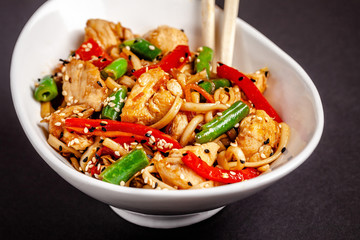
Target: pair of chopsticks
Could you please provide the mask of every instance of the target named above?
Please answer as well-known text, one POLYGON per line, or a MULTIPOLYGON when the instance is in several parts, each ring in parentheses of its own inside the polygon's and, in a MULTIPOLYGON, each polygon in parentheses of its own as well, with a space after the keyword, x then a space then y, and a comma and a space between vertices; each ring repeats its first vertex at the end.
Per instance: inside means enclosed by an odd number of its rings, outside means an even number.
MULTIPOLYGON (((231 66, 232 64, 234 45, 235 39, 236 21, 238 14, 239 4, 239 0, 225 0, 224 11, 224 18, 222 24, 221 42, 220 53, 220 61, 226 64, 231 66)), ((203 44, 215 50, 215 0, 202 0, 201 4, 202 14, 202 28, 203 44)))

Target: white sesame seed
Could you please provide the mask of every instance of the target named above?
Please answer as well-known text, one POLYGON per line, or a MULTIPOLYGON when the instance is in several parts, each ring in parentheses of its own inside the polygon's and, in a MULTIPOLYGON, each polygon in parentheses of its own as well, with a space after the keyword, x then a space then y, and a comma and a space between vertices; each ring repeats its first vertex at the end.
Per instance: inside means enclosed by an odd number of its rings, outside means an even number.
POLYGON ((116 156, 120 156, 120 152, 118 151, 116 151, 114 152, 116 156))
POLYGON ((66 74, 64 77, 65 81, 69 81, 69 76, 66 74))
POLYGON ((222 116, 222 112, 217 112, 218 117, 219 116, 222 116))
POLYGON ((235 128, 239 127, 240 124, 238 123, 234 125, 235 128))
POLYGON ((147 175, 144 179, 144 183, 147 184, 148 180, 148 179, 147 175))
POLYGON ((261 158, 266 158, 266 155, 263 153, 261 153, 260 157, 261 155, 261 158))
POLYGON ((84 133, 88 133, 88 131, 89 131, 87 127, 84 128, 84 133))
POLYGON ((65 96, 67 95, 67 93, 64 89, 64 91, 62 91, 62 95, 65 96))
POLYGON ((236 175, 236 174, 234 171, 230 171, 231 176, 232 175, 236 175))
POLYGON ((236 147, 238 146, 237 142, 231 142, 230 145, 236 147))
POLYGON ((125 46, 126 49, 130 51, 130 46, 125 46))
POLYGON ((61 126, 61 122, 57 122, 53 125, 57 126, 61 126))
POLYGON ((222 178, 229 178, 229 175, 227 173, 223 173, 222 176, 222 178))
POLYGON ((125 186, 125 182, 123 181, 121 181, 120 184, 120 186, 125 186))
POLYGON ((186 177, 182 174, 180 174, 180 177, 183 181, 185 178, 186 177))
POLYGON ((180 62, 184 62, 185 58, 183 57, 182 56, 179 60, 180 62))
POLYGON ((196 59, 196 62, 199 63, 200 61, 200 59, 196 59))
POLYGON ((151 50, 155 50, 155 46, 151 45, 149 45, 149 49, 151 50))
POLYGON ((87 47, 90 48, 92 48, 92 44, 91 43, 87 43, 87 47))

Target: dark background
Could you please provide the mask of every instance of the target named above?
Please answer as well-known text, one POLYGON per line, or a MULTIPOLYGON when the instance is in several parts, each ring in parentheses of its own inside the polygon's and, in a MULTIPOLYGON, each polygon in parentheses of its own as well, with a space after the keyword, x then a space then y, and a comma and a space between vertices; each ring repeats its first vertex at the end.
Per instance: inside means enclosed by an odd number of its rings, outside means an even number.
MULTIPOLYGON (((1 202, 0 239, 111 239, 138 239, 145 236, 149 239, 168 237, 180 237, 190 239, 360 239, 360 174, 359 115, 360 65, 360 1, 352 0, 343 1, 329 0, 240 0, 240 17, 264 34, 297 61, 312 78, 322 98, 325 114, 325 126, 323 135, 318 147, 308 160, 293 172, 268 188, 248 198, 229 205, 212 218, 188 227, 169 230, 150 229, 134 225, 117 216, 108 206, 89 197, 76 189, 62 179, 43 161, 30 144, 21 128, 13 107, 9 85, 9 75, 11 55, 17 38, 25 23, 45 0, 0 0, 1 83, 0 104, 2 114, 0 132, 1 173, 0 196, 1 202)), ((219 6, 223 7, 223 1, 216 1, 219 6)))

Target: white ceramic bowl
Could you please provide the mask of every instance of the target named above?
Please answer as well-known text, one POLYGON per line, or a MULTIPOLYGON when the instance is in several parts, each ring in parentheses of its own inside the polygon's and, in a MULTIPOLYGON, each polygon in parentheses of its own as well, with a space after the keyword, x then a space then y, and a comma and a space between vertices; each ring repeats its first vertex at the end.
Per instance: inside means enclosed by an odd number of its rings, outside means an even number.
MULTIPOLYGON (((271 73, 266 97, 282 117, 291 126, 292 133, 286 154, 273 165, 273 171, 248 181, 209 189, 185 191, 159 191, 121 187, 91 178, 74 170, 69 163, 47 144, 46 135, 40 123, 40 104, 33 99, 33 86, 36 79, 48 73, 60 58, 64 58, 82 42, 85 23, 88 18, 101 18, 113 21, 119 21, 125 26, 140 34, 164 24, 183 29, 190 39, 190 46, 193 51, 201 45, 201 26, 200 1, 195 0, 149 1, 144 0, 128 1, 109 0, 97 1, 52 0, 47 2, 36 11, 25 26, 19 37, 14 50, 11 66, 11 88, 14 105, 22 126, 31 143, 44 160, 63 178, 81 191, 98 200, 108 204, 121 216, 130 221, 145 226, 163 228, 168 228, 188 225, 210 217, 226 205, 246 197, 268 186, 291 172, 306 160, 318 144, 323 130, 323 110, 319 95, 312 81, 302 68, 290 57, 255 29, 239 19, 237 21, 237 31, 233 66, 247 73, 268 65, 271 73)), ((216 16, 219 23, 222 13, 218 8, 216 16)))

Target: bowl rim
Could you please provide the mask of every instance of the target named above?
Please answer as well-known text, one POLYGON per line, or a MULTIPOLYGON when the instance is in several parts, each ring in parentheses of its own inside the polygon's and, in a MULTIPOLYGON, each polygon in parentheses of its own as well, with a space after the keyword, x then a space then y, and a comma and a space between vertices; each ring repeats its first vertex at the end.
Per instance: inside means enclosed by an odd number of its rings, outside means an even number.
MULTIPOLYGON (((272 49, 282 58, 292 66, 300 76, 302 80, 309 89, 314 100, 315 115, 315 130, 311 138, 307 143, 303 150, 289 161, 278 168, 268 173, 247 181, 205 189, 195 189, 191 191, 154 191, 151 189, 142 189, 123 187, 98 180, 85 175, 68 166, 58 159, 58 157, 54 154, 55 150, 51 151, 40 147, 42 145, 41 140, 35 132, 35 127, 26 121, 25 108, 21 103, 21 97, 18 91, 16 91, 16 59, 19 58, 20 44, 32 25, 36 23, 43 13, 44 14, 51 5, 61 2, 60 0, 52 0, 46 2, 38 8, 30 18, 23 28, 16 42, 12 55, 10 71, 10 86, 13 104, 15 108, 17 116, 24 131, 27 137, 37 152, 50 167, 54 169, 58 174, 64 178, 58 171, 65 173, 73 178, 79 183, 89 185, 119 194, 127 194, 139 196, 166 197, 186 198, 192 196, 211 197, 226 194, 232 194, 258 188, 264 186, 281 178, 288 174, 304 162, 316 148, 320 140, 324 126, 324 114, 320 96, 314 84, 306 72, 302 69, 300 65, 274 43, 257 30, 241 19, 237 18, 237 25, 240 25, 242 31, 259 39, 263 44, 272 49)), ((73 185, 72 181, 65 180, 73 185)))

